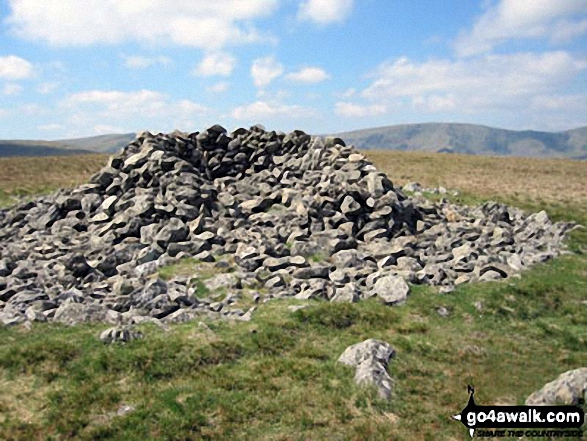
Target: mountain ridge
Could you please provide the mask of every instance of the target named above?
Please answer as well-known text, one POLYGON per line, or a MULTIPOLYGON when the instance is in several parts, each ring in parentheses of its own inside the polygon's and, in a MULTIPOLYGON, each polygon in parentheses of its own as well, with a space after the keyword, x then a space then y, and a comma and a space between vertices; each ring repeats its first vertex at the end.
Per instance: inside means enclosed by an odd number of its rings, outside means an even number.
POLYGON ((359 148, 366 149, 414 151, 473 154, 495 156, 515 156, 578 159, 587 159, 587 126, 559 132, 551 132, 532 130, 512 130, 496 128, 488 126, 464 123, 432 123, 403 124, 342 132, 334 135, 359 148))
POLYGON ((136 137, 135 133, 128 133, 124 134, 112 134, 93 136, 80 138, 56 140, 52 141, 38 140, 0 140, 0 157, 23 156, 62 156, 80 154, 105 153, 113 153, 117 152, 129 143, 136 137))
MULTIPOLYGON (((373 150, 391 150, 470 154, 490 156, 511 156, 576 159, 587 160, 587 126, 558 132, 552 132, 532 130, 510 130, 483 125, 464 123, 429 123, 401 124, 342 132, 332 135, 341 138, 348 144, 354 144, 358 149, 373 150)), ((0 140, 0 157, 15 156, 56 156, 76 154, 103 153, 116 153, 135 138, 135 133, 101 135, 81 138, 50 141, 34 140, 0 140)))

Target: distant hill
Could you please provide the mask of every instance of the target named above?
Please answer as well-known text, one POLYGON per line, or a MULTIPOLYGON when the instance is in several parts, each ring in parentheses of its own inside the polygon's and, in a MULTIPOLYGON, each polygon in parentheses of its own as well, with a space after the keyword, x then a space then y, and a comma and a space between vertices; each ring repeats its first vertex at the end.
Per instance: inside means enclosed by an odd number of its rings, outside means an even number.
POLYGON ((56 141, 57 142, 65 143, 73 148, 78 148, 84 150, 88 150, 97 153, 116 153, 135 139, 136 135, 135 133, 128 133, 126 134, 112 134, 81 138, 56 141))
POLYGON ((587 159, 587 127, 561 132, 519 131, 506 130, 479 125, 452 123, 425 123, 419 124, 396 125, 335 134, 347 143, 363 149, 390 149, 394 150, 457 153, 497 156, 517 156, 555 158, 587 159))
POLYGON ((49 141, 8 140, 0 140, 0 157, 29 156, 61 156, 92 153, 91 151, 75 148, 61 142, 49 141))
MULTIPOLYGON (((383 149, 448 153, 458 153, 495 156, 511 156, 552 158, 587 159, 587 127, 561 132, 517 131, 508 130, 479 125, 454 123, 424 123, 389 126, 341 133, 334 135, 342 138, 347 143, 363 149, 383 149)), ((54 156, 89 153, 115 153, 134 140, 136 135, 132 133, 114 134, 54 141, 0 140, 0 157, 13 156, 54 156)))
POLYGON ((60 140, 54 141, 30 140, 0 140, 0 157, 21 156, 61 156, 78 154, 99 153, 113 153, 118 151, 136 138, 134 133, 127 134, 117 134, 96 136, 84 138, 60 140))

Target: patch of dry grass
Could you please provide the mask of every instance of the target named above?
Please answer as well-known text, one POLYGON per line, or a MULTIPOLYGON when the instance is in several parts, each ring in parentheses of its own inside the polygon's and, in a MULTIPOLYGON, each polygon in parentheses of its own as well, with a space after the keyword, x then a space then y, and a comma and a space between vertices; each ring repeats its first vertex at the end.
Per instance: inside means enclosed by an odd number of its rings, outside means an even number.
POLYGON ((36 376, 30 375, 21 375, 14 378, 9 378, 4 374, 0 380, 0 425, 10 419, 18 420, 27 424, 36 423, 40 421, 44 414, 44 409, 47 404, 46 394, 54 388, 49 384, 43 384, 36 376))
POLYGON ((416 180, 426 187, 443 186, 447 188, 454 188, 483 197, 521 197, 549 202, 553 201, 576 204, 587 203, 587 161, 555 159, 544 159, 509 157, 486 157, 469 155, 388 151, 362 151, 381 171, 385 172, 397 186, 416 180))
MULTIPOLYGON (((374 150, 363 152, 381 171, 385 172, 397 186, 416 180, 426 187, 442 186, 456 189, 482 197, 523 197, 527 199, 578 204, 587 202, 587 161, 506 157, 487 157, 468 155, 394 151, 388 150, 374 150)), ((85 182, 106 163, 108 155, 80 155, 64 157, 26 157, 0 158, 0 192, 8 195, 40 193, 59 188, 70 188, 85 182)))
POLYGON ((31 194, 59 188, 70 188, 85 182, 96 172, 105 165, 108 157, 107 155, 78 155, 74 156, 36 157, 22 157, 0 158, 0 191, 9 194, 31 194))

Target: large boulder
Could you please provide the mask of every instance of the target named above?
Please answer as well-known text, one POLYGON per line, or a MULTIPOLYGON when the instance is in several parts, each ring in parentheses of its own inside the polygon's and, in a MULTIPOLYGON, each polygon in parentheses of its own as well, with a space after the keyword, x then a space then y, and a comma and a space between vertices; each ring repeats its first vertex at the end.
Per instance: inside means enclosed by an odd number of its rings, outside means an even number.
POLYGON ((373 339, 368 339, 363 342, 348 347, 339 357, 338 362, 355 368, 355 382, 359 385, 374 385, 377 389, 381 397, 385 399, 390 399, 392 391, 393 381, 387 372, 388 365, 391 358, 395 357, 395 350, 388 343, 373 339))
POLYGON ((539 390, 531 394, 526 400, 526 405, 557 405, 561 404, 568 405, 576 405, 584 403, 587 397, 587 368, 581 368, 568 371, 560 375, 557 379, 547 384, 539 390))

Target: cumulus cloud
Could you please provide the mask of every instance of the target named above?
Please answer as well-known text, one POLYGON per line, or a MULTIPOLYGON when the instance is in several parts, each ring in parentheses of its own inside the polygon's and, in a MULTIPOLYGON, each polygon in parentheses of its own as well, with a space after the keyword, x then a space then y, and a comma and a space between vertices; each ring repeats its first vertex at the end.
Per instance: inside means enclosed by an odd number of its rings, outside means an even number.
POLYGON ((165 56, 148 57, 136 55, 133 56, 123 56, 124 61, 124 65, 128 68, 133 69, 145 69, 154 65, 168 66, 173 62, 169 57, 165 56))
POLYGON ((353 0, 304 0, 300 5, 298 13, 298 19, 303 20, 311 21, 323 25, 335 22, 343 22, 350 16, 353 6, 353 0))
POLYGON ((59 87, 59 83, 57 82, 45 82, 40 84, 37 88, 37 92, 41 94, 48 94, 52 93, 59 87))
POLYGON ((421 101, 431 96, 448 98, 452 96, 462 106, 492 105, 511 101, 521 96, 528 96, 556 90, 572 81, 579 73, 587 68, 587 61, 578 59, 563 51, 554 51, 540 54, 530 53, 517 53, 505 55, 489 55, 472 59, 463 59, 454 61, 442 59, 416 63, 403 56, 394 62, 381 65, 373 75, 375 79, 363 93, 364 97, 375 100, 393 97, 412 97, 421 101))
POLYGON ((294 82, 305 83, 309 84, 322 82, 330 78, 330 75, 324 70, 320 68, 314 67, 307 67, 295 72, 286 75, 286 79, 294 82))
POLYGON ((570 109, 574 111, 579 111, 586 116, 587 112, 587 93, 581 94, 565 94, 543 95, 537 95, 532 100, 532 107, 536 109, 549 110, 559 110, 570 109))
POLYGON ((230 87, 230 83, 226 82, 219 82, 207 87, 207 89, 206 90, 211 93, 222 93, 226 92, 229 88, 230 87))
POLYGON ((353 116, 369 115, 369 106, 384 106, 412 114, 418 119, 424 114, 434 114, 436 119, 469 120, 481 114, 486 124, 504 125, 510 128, 522 128, 530 126, 544 129, 548 122, 559 121, 547 127, 569 128, 563 121, 586 121, 575 116, 581 99, 567 94, 587 71, 587 60, 576 57, 565 51, 552 51, 543 53, 515 53, 504 55, 489 55, 454 60, 434 59, 422 62, 416 62, 404 57, 383 64, 370 74, 371 82, 368 87, 356 95, 353 103, 338 103, 335 110, 338 114, 353 116))
POLYGON ((21 93, 23 89, 24 88, 20 85, 16 83, 6 83, 2 88, 2 94, 5 95, 17 95, 21 93))
POLYGON ((61 124, 55 123, 51 123, 47 124, 44 124, 37 127, 39 130, 44 131, 60 131, 65 129, 65 126, 61 124))
POLYGON ((529 108, 532 114, 532 119, 531 123, 536 126, 543 127, 547 130, 564 130, 587 125, 587 93, 567 94, 538 95, 532 98, 529 108))
POLYGON ((266 87, 274 80, 282 75, 284 71, 283 65, 276 61, 274 57, 271 56, 254 60, 251 69, 251 73, 255 86, 259 88, 266 87))
POLYGON ((555 42, 568 40, 587 32, 587 8, 584 0, 534 0, 530 1, 510 0, 500 0, 497 4, 488 8, 476 21, 472 29, 462 32, 455 42, 455 47, 459 55, 465 56, 474 55, 490 51, 495 47, 511 39, 522 39, 546 37, 555 42))
POLYGON ((226 53, 218 52, 206 55, 194 70, 193 73, 199 76, 230 76, 232 73, 236 65, 236 58, 226 53))
POLYGON ((382 105, 372 104, 374 105, 363 105, 355 103, 347 102, 337 102, 335 105, 335 114, 346 117, 363 117, 381 115, 387 112, 386 106, 382 105))
POLYGON ((28 61, 20 57, 13 55, 9 55, 0 57, 0 79, 15 80, 30 78, 33 74, 33 65, 28 61))
POLYGON ((309 109, 295 105, 289 105, 277 104, 264 101, 258 101, 253 103, 235 108, 232 113, 233 118, 237 120, 241 120, 262 119, 270 117, 282 116, 293 117, 291 118, 306 116, 310 113, 309 109))
POLYGON ((95 127, 100 126, 118 127, 122 131, 138 130, 144 126, 154 131, 170 131, 176 128, 191 129, 200 118, 209 116, 211 111, 206 107, 187 99, 175 100, 165 94, 149 90, 144 90, 128 92, 113 90, 91 90, 71 94, 60 102, 60 108, 67 119, 67 125, 80 133, 87 133, 95 127))
POLYGON ((262 41, 266 38, 251 24, 253 20, 270 15, 274 12, 279 4, 279 0, 176 0, 171 7, 167 0, 106 1, 90 0, 9 0, 11 12, 6 22, 13 33, 20 37, 34 41, 43 41, 56 46, 85 46, 95 44, 115 44, 128 41, 147 43, 162 42, 208 49, 217 49, 227 45, 262 41))

